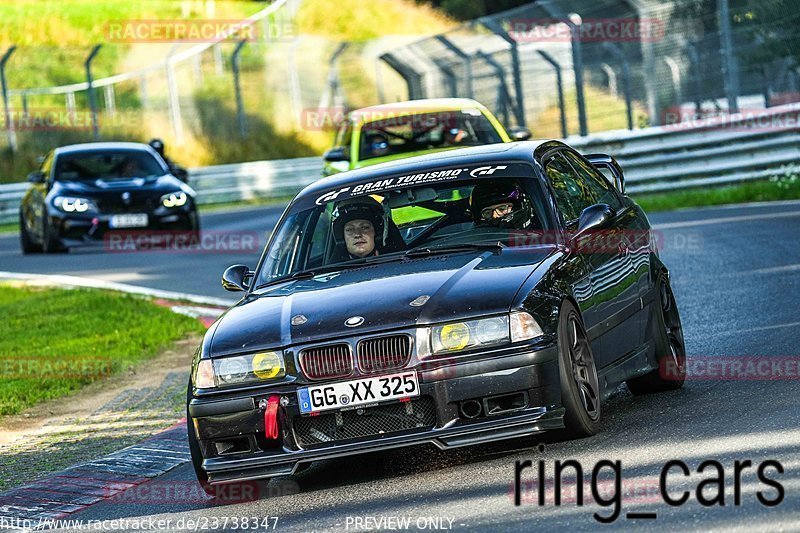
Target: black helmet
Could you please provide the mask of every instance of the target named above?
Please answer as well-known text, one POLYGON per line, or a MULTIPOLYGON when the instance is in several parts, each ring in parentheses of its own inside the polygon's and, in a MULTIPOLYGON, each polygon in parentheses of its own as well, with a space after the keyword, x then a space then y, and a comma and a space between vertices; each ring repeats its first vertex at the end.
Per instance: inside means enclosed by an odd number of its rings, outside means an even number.
POLYGON ((344 227, 348 221, 361 219, 371 221, 375 231, 375 243, 376 247, 381 247, 385 244, 386 240, 385 230, 387 226, 385 222, 385 213, 381 203, 368 196, 341 201, 336 207, 333 214, 333 230, 336 241, 340 243, 344 242, 344 227))
POLYGON ((500 179, 485 179, 478 182, 472 190, 469 201, 471 214, 475 223, 495 226, 504 228, 523 229, 529 226, 532 221, 533 212, 527 195, 521 188, 516 180, 500 179), (513 204, 510 212, 498 218, 493 218, 490 213, 483 213, 487 208, 504 203, 513 204))
POLYGON ((157 138, 154 138, 149 141, 149 146, 162 156, 164 155, 164 144, 162 140, 157 138))

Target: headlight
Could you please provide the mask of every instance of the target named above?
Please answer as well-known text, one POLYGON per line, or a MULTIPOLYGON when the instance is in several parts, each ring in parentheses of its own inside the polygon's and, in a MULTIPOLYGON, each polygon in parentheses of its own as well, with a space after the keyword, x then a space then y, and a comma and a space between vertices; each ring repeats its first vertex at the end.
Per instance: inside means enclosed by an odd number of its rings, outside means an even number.
POLYGON ((430 347, 433 354, 464 350, 475 347, 506 343, 510 341, 508 316, 483 319, 452 323, 433 327, 430 331, 430 347))
POLYGON ((233 385, 262 382, 279 378, 285 376, 285 367, 283 355, 279 352, 268 351, 240 356, 228 357, 213 360, 209 359, 201 360, 197 365, 194 380, 195 386, 199 388, 223 387, 233 385))
POLYGON ((53 201, 53 203, 56 207, 65 212, 73 212, 82 213, 90 210, 90 209, 94 210, 95 207, 91 200, 83 198, 58 196, 53 201))
POLYGON ((178 207, 182 206, 187 202, 188 196, 185 192, 179 191, 175 192, 166 194, 161 197, 161 201, 164 206, 169 208, 174 207, 178 207))
POLYGON ((483 319, 450 323, 429 328, 417 328, 417 356, 422 359, 434 355, 465 350, 478 347, 489 346, 529 340, 543 335, 541 328, 534 318, 527 312, 514 312, 508 315, 483 319))

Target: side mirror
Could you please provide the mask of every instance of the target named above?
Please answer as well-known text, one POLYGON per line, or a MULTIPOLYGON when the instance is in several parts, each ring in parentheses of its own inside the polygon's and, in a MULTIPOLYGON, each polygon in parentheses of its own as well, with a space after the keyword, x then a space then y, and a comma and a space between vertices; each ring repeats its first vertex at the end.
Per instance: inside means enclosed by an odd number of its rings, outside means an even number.
POLYGON ((625 183, 622 169, 613 157, 607 154, 592 154, 585 156, 595 168, 596 168, 613 183, 615 187, 621 194, 625 195, 625 183))
POLYGON ((348 163, 350 159, 346 147, 335 147, 326 151, 323 155, 323 159, 328 162, 342 162, 347 161, 348 163))
POLYGON ((29 174, 27 178, 28 182, 36 184, 44 183, 46 180, 45 174, 39 171, 37 171, 29 174))
POLYGON ((228 267, 224 272, 222 276, 222 285, 225 290, 234 292, 247 290, 248 286, 247 283, 249 278, 254 274, 246 265, 239 264, 228 267))
POLYGON ((615 216, 614 210, 608 204, 595 204, 584 209, 581 213, 578 223, 578 228, 577 232, 573 238, 575 240, 589 232, 601 229, 607 226, 615 216))
POLYGON ((516 127, 509 130, 509 135, 513 141, 522 141, 530 139, 532 135, 530 130, 526 128, 522 127, 516 127))

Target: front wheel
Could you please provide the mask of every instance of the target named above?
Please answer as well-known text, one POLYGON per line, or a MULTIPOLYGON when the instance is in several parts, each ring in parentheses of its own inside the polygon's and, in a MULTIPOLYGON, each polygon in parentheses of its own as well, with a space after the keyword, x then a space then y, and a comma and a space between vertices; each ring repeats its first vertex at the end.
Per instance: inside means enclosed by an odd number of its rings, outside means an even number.
POLYGON ((631 379, 626 382, 629 389, 633 394, 638 395, 680 389, 684 385, 686 374, 686 354, 681 321, 673 293, 669 284, 668 277, 663 273, 659 276, 657 284, 656 307, 653 318, 654 328, 653 334, 658 368, 642 376, 631 379))
POLYGON ((43 251, 41 245, 34 243, 29 233, 22 213, 20 212, 19 220, 20 236, 20 245, 22 253, 25 254, 38 253, 43 251))
POLYGON ((601 393, 595 364, 589 341, 579 312, 571 302, 567 301, 562 306, 559 317, 558 336, 560 381, 562 400, 565 411, 565 425, 569 436, 577 438, 590 436, 599 432, 601 412, 601 393))
POLYGON ((45 212, 43 220, 43 233, 42 246, 44 253, 64 253, 70 251, 62 242, 51 228, 49 218, 45 212))

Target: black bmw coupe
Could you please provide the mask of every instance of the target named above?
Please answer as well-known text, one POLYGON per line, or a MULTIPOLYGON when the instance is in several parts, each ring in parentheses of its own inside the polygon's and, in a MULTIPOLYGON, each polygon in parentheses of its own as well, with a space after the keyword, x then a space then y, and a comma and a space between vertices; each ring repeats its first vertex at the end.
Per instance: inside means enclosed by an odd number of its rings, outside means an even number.
POLYGON ((172 175, 165 161, 149 146, 144 144, 115 142, 82 144, 59 147, 45 157, 39 170, 28 175, 31 186, 22 199, 20 210, 20 242, 23 253, 46 252, 63 252, 76 245, 101 242, 109 232, 119 231, 124 232, 174 231, 195 233, 199 230, 194 191, 186 183, 172 175))
POLYGON ((685 379, 685 351, 680 319, 666 266, 660 261, 655 238, 643 210, 625 194, 623 173, 612 157, 600 154, 585 157, 559 141, 484 146, 408 159, 335 175, 308 186, 288 205, 254 271, 243 265, 230 266, 221 279, 225 289, 244 292, 242 299, 212 325, 195 355, 187 397, 188 437, 196 475, 208 492, 221 483, 291 474, 313 461, 402 446, 432 444, 442 449, 497 441, 563 428, 577 438, 599 431, 603 399, 624 382, 635 395, 680 388, 685 379))

